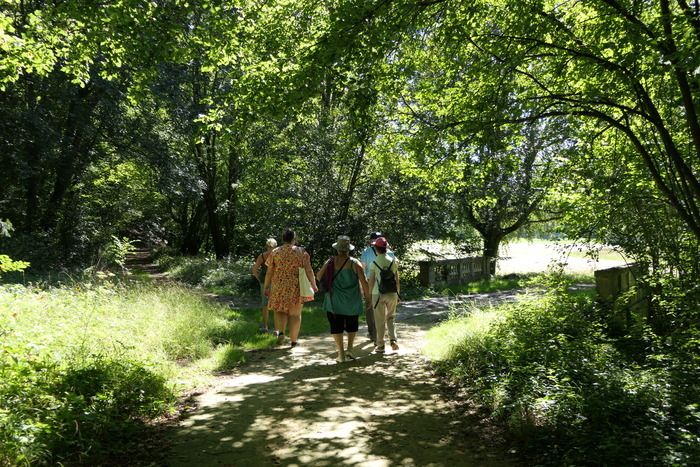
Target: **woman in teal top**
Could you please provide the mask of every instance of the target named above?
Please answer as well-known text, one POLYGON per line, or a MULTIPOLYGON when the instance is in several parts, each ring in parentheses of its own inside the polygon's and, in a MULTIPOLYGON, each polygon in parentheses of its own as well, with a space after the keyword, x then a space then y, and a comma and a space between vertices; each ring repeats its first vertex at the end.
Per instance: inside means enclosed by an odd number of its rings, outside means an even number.
POLYGON ((341 235, 333 245, 338 254, 327 261, 317 274, 317 280, 324 282, 327 286, 327 291, 324 298, 323 309, 327 314, 330 326, 330 331, 335 343, 338 354, 336 361, 340 363, 350 359, 356 358, 352 350, 355 336, 359 325, 359 316, 364 309, 363 300, 363 295, 369 304, 370 298, 368 285, 361 263, 357 260, 349 257, 349 252, 355 249, 348 236, 341 235), (347 351, 343 343, 343 332, 348 334, 347 351))

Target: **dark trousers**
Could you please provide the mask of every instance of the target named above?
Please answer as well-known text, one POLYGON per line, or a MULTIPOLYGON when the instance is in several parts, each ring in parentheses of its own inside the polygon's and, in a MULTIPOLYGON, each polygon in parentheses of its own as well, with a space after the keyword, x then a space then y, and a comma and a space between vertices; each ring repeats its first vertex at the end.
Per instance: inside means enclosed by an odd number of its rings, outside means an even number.
POLYGON ((368 335, 372 341, 376 343, 377 333, 374 315, 373 308, 374 310, 374 305, 379 299, 379 294, 372 294, 372 309, 366 313, 366 319, 368 331, 368 335))

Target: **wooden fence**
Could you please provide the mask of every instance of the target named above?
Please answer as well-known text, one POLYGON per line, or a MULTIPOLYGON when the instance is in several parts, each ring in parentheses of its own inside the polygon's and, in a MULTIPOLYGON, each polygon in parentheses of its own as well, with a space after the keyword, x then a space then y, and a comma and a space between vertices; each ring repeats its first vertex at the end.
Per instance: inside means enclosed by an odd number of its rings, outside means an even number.
POLYGON ((643 319, 648 318, 649 306, 648 296, 645 290, 637 286, 637 280, 643 268, 636 264, 616 267, 594 271, 598 300, 609 308, 609 324, 614 331, 625 332, 633 322, 633 314, 643 319), (620 300, 621 295, 634 288, 633 294, 620 300))
POLYGON ((432 287, 438 285, 448 285, 461 284, 480 280, 488 275, 488 269, 485 264, 490 264, 491 274, 495 274, 495 261, 488 261, 483 257, 468 257, 468 258, 425 261, 419 261, 418 264, 420 269, 419 278, 421 286, 432 287))

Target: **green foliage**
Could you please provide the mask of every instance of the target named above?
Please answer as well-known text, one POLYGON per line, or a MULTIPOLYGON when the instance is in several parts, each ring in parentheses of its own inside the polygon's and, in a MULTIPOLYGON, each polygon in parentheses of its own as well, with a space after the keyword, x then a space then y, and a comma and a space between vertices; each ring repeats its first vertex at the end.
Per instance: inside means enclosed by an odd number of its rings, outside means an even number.
POLYGON ((118 265, 122 270, 126 270, 126 262, 127 256, 135 251, 135 241, 125 237, 120 238, 113 235, 111 237, 111 241, 106 247, 102 256, 103 261, 108 265, 118 265))
POLYGON ((428 349, 438 361, 441 371, 462 383, 476 400, 490 408, 495 419, 507 427, 508 432, 527 454, 547 464, 602 465, 642 464, 665 465, 692 465, 698 458, 697 443, 691 443, 689 433, 698 433, 697 407, 693 401, 700 393, 695 372, 682 374, 678 367, 686 369, 697 360, 675 347, 659 346, 660 340, 647 332, 635 338, 646 343, 635 347, 637 351, 627 355, 624 345, 605 336, 595 318, 594 304, 589 297, 570 295, 557 285, 552 293, 508 305, 486 315, 479 313, 457 318, 430 331, 428 349), (439 344, 438 340, 446 340, 449 345, 439 344))
MULTIPOLYGON (((301 335, 313 335, 324 334, 330 331, 326 313, 322 308, 322 303, 316 302, 304 304, 302 319, 301 332, 300 330, 301 335)), ((321 298, 320 296, 316 296, 317 300, 321 298)))
POLYGON ((165 286, 79 283, 71 287, 43 289, 19 286, 0 287, 0 447, 0 464, 102 463, 116 459, 149 432, 147 422, 169 411, 179 393, 205 381, 211 371, 230 368, 243 360, 243 349, 267 347, 274 338, 257 333, 258 310, 235 312, 222 305, 216 305, 180 287, 165 286))
POLYGON ((24 271, 28 267, 30 266, 30 263, 25 261, 12 260, 9 256, 0 254, 0 278, 2 277, 3 273, 20 271, 24 271))
MULTIPOLYGON (((0 254, 0 280, 5 272, 19 272, 23 271, 30 266, 30 262, 14 260, 7 255, 3 254, 0 254)), ((8 219, 4 221, 0 220, 0 238, 5 237, 9 237, 11 232, 14 230, 12 224, 8 219)))
POLYGON ((2 351, 2 363, 0 370, 0 440, 3 447, 0 458, 3 463, 32 465, 37 463, 78 462, 87 459, 96 462, 109 457, 118 446, 136 441, 144 430, 143 421, 160 415, 174 402, 174 396, 164 377, 147 368, 142 361, 96 355, 83 358, 67 359, 60 363, 53 362, 50 358, 28 354, 5 347, 2 351))
POLYGON ((170 277, 191 285, 201 286, 220 294, 227 295, 250 296, 259 291, 259 286, 257 281, 250 273, 253 261, 244 259, 235 260, 231 259, 217 260, 213 258, 172 256, 161 256, 158 260, 160 266, 166 269, 170 277))

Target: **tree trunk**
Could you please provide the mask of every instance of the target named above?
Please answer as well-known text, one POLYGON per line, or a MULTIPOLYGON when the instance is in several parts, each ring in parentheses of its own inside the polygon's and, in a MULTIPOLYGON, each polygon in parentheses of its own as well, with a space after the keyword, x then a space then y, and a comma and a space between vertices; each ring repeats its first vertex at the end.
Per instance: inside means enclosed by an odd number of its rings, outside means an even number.
POLYGON ((39 188, 41 179, 39 166, 41 158, 41 150, 38 144, 34 141, 28 145, 27 152, 27 167, 30 172, 24 183, 26 203, 25 209, 24 230, 29 233, 34 232, 38 219, 39 205, 39 188))
POLYGON ((183 216, 183 223, 182 227, 183 231, 183 237, 180 251, 186 255, 194 255, 198 254, 203 242, 202 233, 202 224, 204 220, 205 210, 204 201, 199 201, 193 209, 192 216, 188 218, 187 213, 183 216))
POLYGON ((207 134, 203 142, 195 142, 194 148, 199 174, 206 185, 202 194, 207 216, 207 222, 212 243, 216 257, 220 259, 226 257, 229 253, 228 245, 222 228, 219 210, 219 205, 216 193, 216 185, 217 175, 215 150, 216 140, 211 134, 207 134))
POLYGON ((348 228, 347 222, 350 208, 353 198, 363 167, 363 163, 366 152, 366 142, 363 141, 356 156, 353 166, 350 179, 344 196, 341 200, 337 224, 342 231, 348 228))
POLYGON ((229 255, 229 248, 222 230, 221 224, 218 211, 218 202, 216 198, 215 187, 213 183, 207 183, 207 187, 204 191, 204 203, 206 208, 207 218, 207 222, 214 250, 216 257, 220 259, 229 255))
POLYGON ((84 142, 85 129, 99 100, 96 93, 92 92, 93 85, 89 82, 84 88, 80 88, 70 103, 65 128, 62 139, 62 153, 56 167, 53 188, 43 215, 42 226, 46 229, 54 227, 66 194, 73 184, 80 157, 90 149, 84 142))
POLYGON ((232 143, 229 147, 228 168, 227 204, 225 223, 225 227, 226 239, 230 249, 235 250, 234 242, 235 234, 234 236, 236 221, 236 212, 238 187, 238 183, 240 176, 240 160, 236 145, 232 143))
POLYGON ((480 232, 482 236, 484 245, 483 253, 485 262, 484 278, 489 279, 495 274, 496 262, 498 260, 500 244, 505 235, 500 228, 493 228, 491 229, 487 229, 482 232, 480 232))

